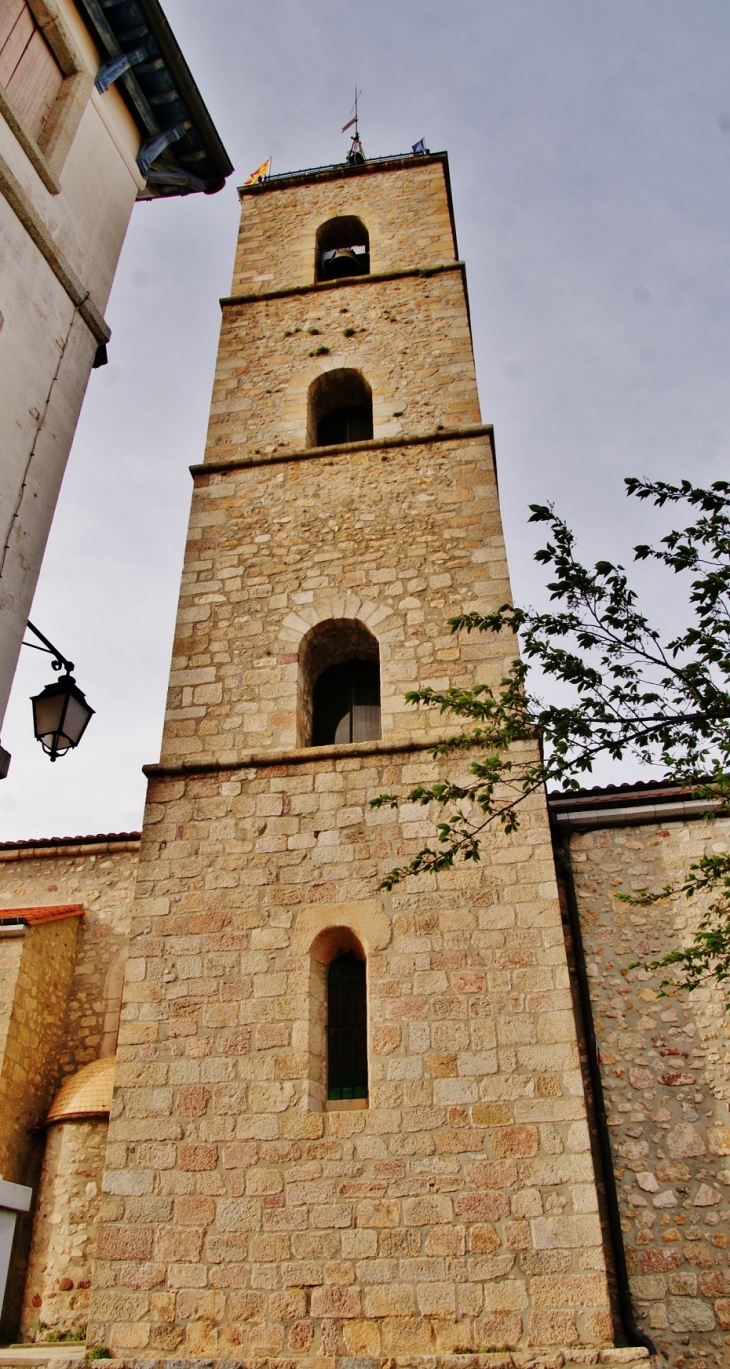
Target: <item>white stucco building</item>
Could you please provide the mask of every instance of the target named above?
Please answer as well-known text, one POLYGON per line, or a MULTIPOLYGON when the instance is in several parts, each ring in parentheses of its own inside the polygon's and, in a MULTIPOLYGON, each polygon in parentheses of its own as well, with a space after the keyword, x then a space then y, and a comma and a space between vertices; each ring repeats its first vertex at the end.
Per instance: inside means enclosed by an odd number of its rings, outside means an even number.
POLYGON ((0 0, 0 725, 3 718, 69 451, 92 366, 105 363, 109 330, 103 315, 132 209, 136 199, 218 190, 233 169, 158 0, 122 0, 110 6, 95 0, 0 0))

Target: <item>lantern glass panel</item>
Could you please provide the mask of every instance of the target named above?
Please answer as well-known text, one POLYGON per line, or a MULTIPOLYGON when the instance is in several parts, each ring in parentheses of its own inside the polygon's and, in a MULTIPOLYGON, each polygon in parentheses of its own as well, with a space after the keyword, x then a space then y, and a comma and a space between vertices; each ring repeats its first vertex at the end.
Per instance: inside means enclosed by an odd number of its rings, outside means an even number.
POLYGON ((58 750, 66 749, 67 745, 75 746, 80 739, 93 711, 87 704, 72 693, 68 698, 68 703, 63 723, 63 737, 59 737, 58 750))
POLYGON ((33 699, 34 720, 36 736, 48 746, 52 744, 53 736, 57 731, 61 720, 66 699, 65 693, 59 693, 48 695, 44 693, 33 699))

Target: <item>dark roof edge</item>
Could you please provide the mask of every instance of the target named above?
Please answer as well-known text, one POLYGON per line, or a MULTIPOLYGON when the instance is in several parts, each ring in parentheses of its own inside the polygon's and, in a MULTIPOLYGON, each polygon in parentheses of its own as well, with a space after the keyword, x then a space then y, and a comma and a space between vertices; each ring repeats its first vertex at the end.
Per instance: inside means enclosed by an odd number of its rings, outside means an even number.
POLYGON ((613 784, 563 791, 552 791, 548 793, 548 801, 551 806, 572 807, 609 803, 644 802, 655 802, 663 796, 675 798, 680 795, 685 796, 691 795, 694 791, 693 786, 684 786, 665 780, 652 780, 646 781, 627 782, 617 785, 613 784))
POLYGON ((127 844, 131 842, 138 842, 141 838, 141 832, 137 831, 130 832, 108 833, 92 835, 42 838, 0 842, 0 852, 27 849, 42 849, 71 846, 75 847, 82 846, 104 844, 127 844))
POLYGON ((592 829, 694 820, 712 814, 722 807, 721 802, 699 794, 696 787, 674 784, 664 781, 650 781, 633 784, 612 785, 573 792, 552 793, 547 796, 550 818, 554 828, 561 830, 592 829))
POLYGON ((177 88, 193 114, 197 129, 216 168, 223 179, 231 175, 234 169, 223 144, 165 14, 158 0, 138 0, 148 26, 159 45, 160 49, 174 76, 177 88))

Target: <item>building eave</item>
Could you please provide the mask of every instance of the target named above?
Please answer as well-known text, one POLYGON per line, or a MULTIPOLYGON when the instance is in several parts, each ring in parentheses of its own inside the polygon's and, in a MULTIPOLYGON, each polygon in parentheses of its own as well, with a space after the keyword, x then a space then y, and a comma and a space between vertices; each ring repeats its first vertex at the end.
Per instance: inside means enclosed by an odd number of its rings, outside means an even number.
POLYGON ((140 198, 155 198, 192 193, 213 193, 222 188, 233 167, 169 23, 158 0, 121 0, 107 8, 99 0, 75 0, 105 62, 143 46, 147 49, 147 61, 133 66, 119 77, 116 84, 141 133, 142 142, 181 125, 185 127, 184 136, 169 146, 156 158, 140 198))
POLYGON ((549 814, 554 830, 564 832, 612 827, 693 820, 705 817, 723 808, 721 802, 698 794, 693 787, 674 785, 661 780, 616 786, 612 785, 565 793, 552 793, 547 796, 549 814))

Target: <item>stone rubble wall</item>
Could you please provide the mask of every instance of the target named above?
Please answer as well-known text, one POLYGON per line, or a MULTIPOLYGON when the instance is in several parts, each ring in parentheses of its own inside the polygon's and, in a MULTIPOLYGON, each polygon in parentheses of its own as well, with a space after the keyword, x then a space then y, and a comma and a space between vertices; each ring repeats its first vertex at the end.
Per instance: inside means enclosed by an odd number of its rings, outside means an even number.
MULTIPOLYGON (((248 1357, 245 1362, 235 1359, 210 1359, 205 1362, 205 1369, 299 1369, 372 1369, 575 1369, 579 1366, 606 1365, 620 1366, 624 1369, 664 1369, 659 1359, 641 1348, 612 1347, 600 1350, 568 1347, 541 1347, 523 1351, 458 1354, 407 1355, 395 1357, 342 1356, 338 1358, 322 1357, 313 1360, 306 1357, 268 1358, 248 1357)), ((136 1358, 111 1358, 104 1360, 104 1369, 202 1369, 200 1360, 144 1356, 136 1358)), ((44 1362, 55 1369, 78 1369, 80 1357, 58 1353, 44 1362)), ((22 1369, 22 1360, 14 1361, 11 1352, 0 1351, 0 1362, 8 1369, 22 1369)), ((45 1364, 40 1355, 34 1364, 45 1364)))
MULTIPOLYGON (((62 938, 71 936, 69 929, 77 927, 71 978, 62 1002, 50 995, 37 1020, 42 1022, 44 1013, 60 1015, 64 1030, 56 1049, 52 1087, 54 1094, 64 1077, 103 1054, 114 1054, 115 1040, 104 1041, 105 1031, 114 1027, 107 1019, 111 999, 121 992, 138 855, 137 849, 84 854, 65 854, 64 848, 52 854, 42 848, 43 854, 14 859, 14 851, 0 851, 0 906, 9 909, 79 902, 85 910, 80 918, 35 929, 42 933, 56 925, 62 938)), ((0 954, 4 954, 14 943, 0 942, 0 954)))
POLYGON ((231 295, 245 295, 311 285, 315 279, 315 248, 317 228, 339 214, 360 217, 370 236, 371 273, 375 274, 424 267, 455 260, 456 248, 445 192, 443 164, 423 162, 403 169, 293 186, 272 188, 241 195, 241 220, 231 295))
POLYGON ((672 1367, 730 1364, 730 1022, 720 993, 710 987, 686 994, 659 995, 661 974, 627 969, 631 961, 653 957, 690 940, 705 904, 680 898, 642 910, 617 902, 615 892, 655 891, 680 880, 691 861, 706 853, 726 850, 730 829, 727 818, 612 828, 573 834, 570 846, 592 997, 632 1289, 639 1325, 654 1339, 672 1367))
POLYGON ((308 447, 308 389, 318 377, 343 368, 360 371, 372 389, 374 437, 381 439, 463 425, 479 424, 480 417, 462 274, 458 269, 406 279, 377 282, 362 278, 352 285, 333 284, 327 290, 225 307, 205 455, 207 461, 223 461, 308 447))
POLYGON ((43 1342, 46 1331, 85 1334, 96 1240, 97 1220, 106 1150, 107 1124, 104 1119, 67 1121, 48 1128, 36 1209, 21 1323, 21 1340, 43 1342))
POLYGON ((222 475, 199 477, 192 507, 162 748, 163 763, 192 759, 234 760, 245 750, 297 745, 298 654, 304 635, 319 621, 344 618, 360 620, 376 637, 380 647, 383 738, 439 736, 446 725, 436 714, 404 704, 405 691, 422 685, 465 686, 485 677, 497 682, 511 661, 511 638, 451 634, 447 619, 462 608, 492 609, 510 596, 490 444, 487 437, 439 442, 384 452, 349 451, 283 466, 267 464, 222 475))
POLYGON ((568 1343, 598 1348, 612 1341, 599 1218, 549 834, 542 802, 536 799, 518 838, 490 837, 482 865, 445 874, 388 897, 376 895, 379 876, 431 832, 421 809, 396 817, 367 808, 371 796, 436 774, 428 757, 363 754, 354 746, 343 756, 152 781, 138 883, 89 1329, 91 1344, 194 1356, 369 1356, 568 1343), (353 927, 368 952, 370 1100, 367 1110, 307 1109, 312 1042, 309 950, 318 928, 353 927))
MULTIPOLYGON (((31 1185, 37 1198, 42 1185, 41 1166, 45 1138, 32 1129, 40 1127, 63 1080, 100 1056, 115 1053, 138 847, 126 840, 115 850, 86 851, 82 848, 3 848, 0 852, 0 908, 20 911, 24 907, 75 903, 84 906, 83 916, 26 928, 25 935, 0 938, 0 1171, 6 1179, 31 1185)), ((83 1157, 73 1157, 67 1146, 63 1153, 72 1167, 56 1188, 57 1202, 44 1200, 38 1215, 20 1218, 2 1333, 16 1338, 32 1233, 37 1243, 68 1230, 66 1181, 73 1189, 83 1157)), ((84 1246, 83 1216, 73 1217, 74 1236, 68 1238, 68 1259, 84 1246)), ((73 1276, 57 1270, 45 1279, 44 1296, 61 1296, 60 1280, 73 1276)), ((98 1185, 103 1164, 92 1152, 87 1183, 98 1185)), ((77 1292, 64 1300, 71 1322, 76 1316, 77 1292)), ((81 1260, 88 1279, 91 1256, 88 1247, 81 1260)), ((90 1219, 88 1241, 94 1238, 90 1219)), ((57 1139, 57 1128, 47 1135, 57 1139)))
POLYGON ((55 1093, 59 1076, 59 1061, 74 963, 79 918, 26 928, 23 936, 0 937, 0 980, 2 987, 0 1003, 4 1020, 4 1047, 0 1064, 0 1173, 7 1181, 25 1183, 25 1167, 31 1147, 30 1131, 42 1122, 55 1093))

